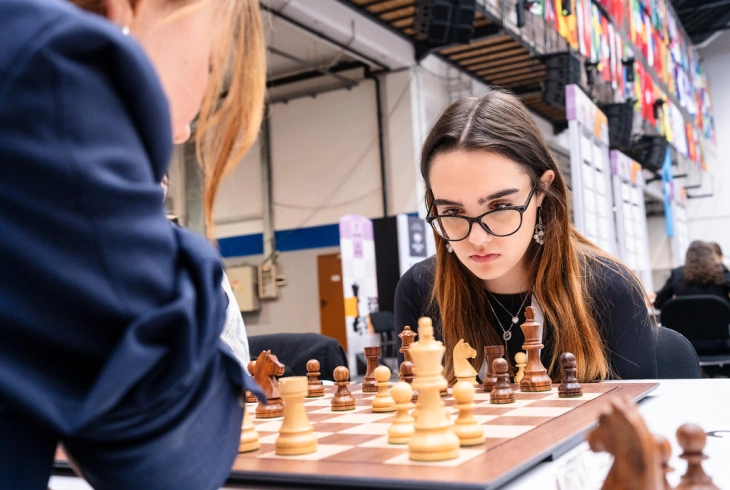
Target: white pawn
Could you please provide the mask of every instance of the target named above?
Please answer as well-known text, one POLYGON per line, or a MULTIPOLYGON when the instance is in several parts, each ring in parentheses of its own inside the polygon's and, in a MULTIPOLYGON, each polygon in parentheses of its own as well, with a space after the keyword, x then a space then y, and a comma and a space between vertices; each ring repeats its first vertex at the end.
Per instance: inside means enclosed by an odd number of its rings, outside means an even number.
POLYGON ((409 410, 414 407, 410 400, 413 394, 413 389, 407 382, 399 381, 391 388, 391 394, 395 401, 396 414, 391 426, 388 430, 388 443, 393 444, 407 444, 414 432, 414 418, 409 414, 409 410))
POLYGON ((304 403, 305 398, 308 392, 308 379, 304 376, 283 378, 279 380, 279 389, 284 406, 283 420, 278 437, 275 442, 275 453, 279 455, 298 455, 312 453, 317 450, 317 439, 308 420, 304 403))
POLYGON ((251 416, 248 412, 248 408, 244 406, 244 413, 242 425, 242 431, 240 436, 239 449, 238 453, 254 451, 260 448, 260 444, 259 435, 255 428, 255 424, 251 421, 251 416))
POLYGON ((372 408, 373 412, 391 412, 396 410, 395 405, 395 401, 391 395, 389 389, 389 382, 391 374, 390 369, 386 366, 378 366, 374 371, 374 375, 378 389, 378 391, 372 402, 372 408))
POLYGON ((460 446, 472 446, 481 444, 485 442, 484 429, 481 425, 479 425, 473 414, 474 404, 473 402, 475 390, 474 386, 470 382, 464 381, 458 381, 451 390, 455 401, 454 407, 459 410, 457 418, 452 428, 453 432, 459 437, 460 446))
POLYGON ((514 381, 518 385, 522 379, 524 375, 524 371, 527 363, 527 355, 522 351, 516 353, 514 357, 516 365, 519 371, 515 374, 514 381))

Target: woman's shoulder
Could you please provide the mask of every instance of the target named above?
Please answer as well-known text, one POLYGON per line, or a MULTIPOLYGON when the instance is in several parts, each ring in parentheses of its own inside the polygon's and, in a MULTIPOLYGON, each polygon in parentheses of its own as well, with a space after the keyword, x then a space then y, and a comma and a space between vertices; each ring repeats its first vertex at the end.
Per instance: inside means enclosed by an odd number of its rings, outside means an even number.
POLYGON ((436 263, 436 256, 433 255, 411 266, 402 276, 401 281, 410 281, 418 283, 425 283, 431 286, 435 277, 436 263))
POLYGON ((638 282, 636 277, 626 265, 619 261, 606 256, 593 253, 589 253, 586 261, 587 275, 591 277, 591 282, 594 286, 597 294, 603 296, 607 295, 611 296, 637 292, 642 290, 642 286, 638 282))

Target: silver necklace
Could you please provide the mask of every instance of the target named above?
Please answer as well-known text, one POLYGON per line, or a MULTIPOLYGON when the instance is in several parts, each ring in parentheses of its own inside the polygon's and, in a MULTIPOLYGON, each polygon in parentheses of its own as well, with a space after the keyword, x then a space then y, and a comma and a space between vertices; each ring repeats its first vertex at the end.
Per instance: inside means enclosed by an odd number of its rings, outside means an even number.
POLYGON ((501 323, 488 297, 487 300, 488 304, 498 324, 503 331, 503 335, 502 336, 505 342, 509 341, 512 336, 511 330, 519 321, 519 313, 523 308, 527 300, 527 298, 531 296, 528 292, 518 310, 518 314, 516 316, 511 314, 491 292, 487 290, 487 292, 511 317, 512 323, 506 330, 501 323))

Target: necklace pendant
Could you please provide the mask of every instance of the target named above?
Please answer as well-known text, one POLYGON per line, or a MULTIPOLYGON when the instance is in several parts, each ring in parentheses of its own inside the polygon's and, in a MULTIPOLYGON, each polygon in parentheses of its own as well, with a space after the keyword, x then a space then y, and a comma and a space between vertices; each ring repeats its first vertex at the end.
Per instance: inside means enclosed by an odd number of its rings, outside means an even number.
POLYGON ((503 338, 505 341, 509 341, 511 339, 512 335, 510 330, 508 330, 503 333, 503 338))
POLYGON ((513 317, 512 318, 512 322, 513 324, 517 324, 519 321, 519 317, 515 316, 513 317))

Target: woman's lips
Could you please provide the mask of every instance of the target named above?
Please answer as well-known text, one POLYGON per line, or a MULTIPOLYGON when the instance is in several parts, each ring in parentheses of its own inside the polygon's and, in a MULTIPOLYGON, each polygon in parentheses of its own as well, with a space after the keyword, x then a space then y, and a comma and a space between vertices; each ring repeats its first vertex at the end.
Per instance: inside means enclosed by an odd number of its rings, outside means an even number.
POLYGON ((470 258, 474 261, 478 263, 487 263, 491 262, 495 260, 499 257, 499 254, 492 254, 478 255, 474 254, 476 255, 471 255, 470 258))

